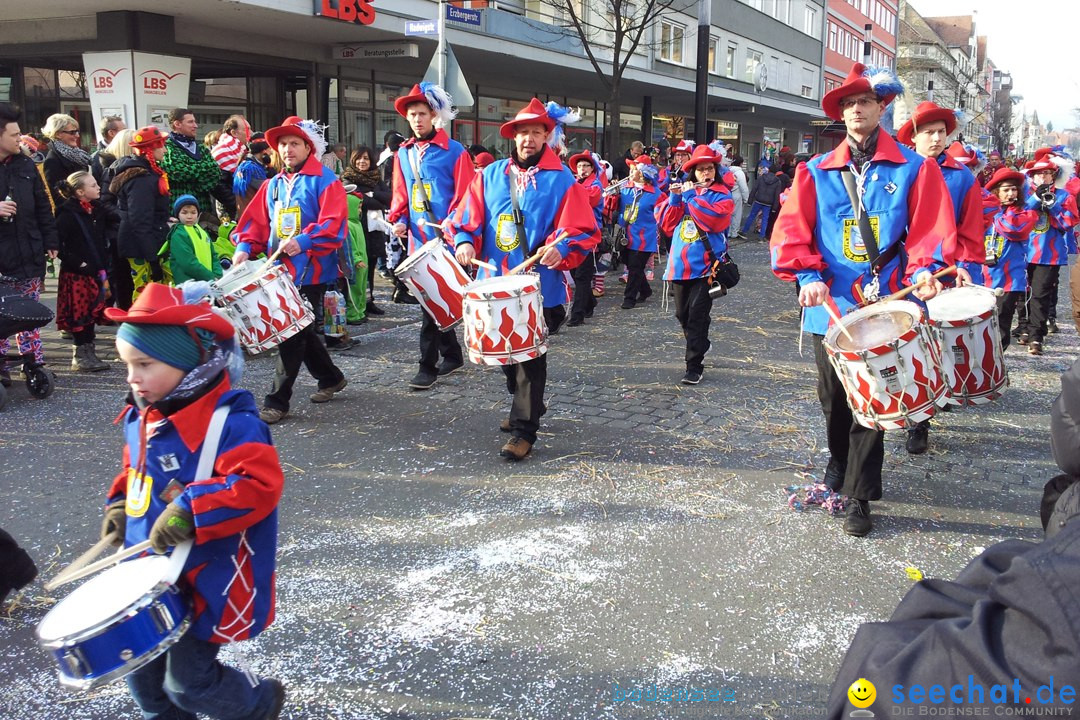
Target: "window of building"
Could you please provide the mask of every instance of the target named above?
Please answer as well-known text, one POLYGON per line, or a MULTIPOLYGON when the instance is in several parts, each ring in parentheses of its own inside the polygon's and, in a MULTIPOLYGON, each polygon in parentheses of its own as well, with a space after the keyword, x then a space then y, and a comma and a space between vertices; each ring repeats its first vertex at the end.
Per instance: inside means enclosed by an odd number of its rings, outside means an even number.
POLYGON ((729 43, 727 47, 724 74, 730 78, 734 78, 735 74, 736 59, 738 47, 736 43, 729 43))
POLYGON ((708 64, 709 72, 713 74, 719 74, 720 72, 719 64, 720 60, 720 54, 719 50, 720 46, 720 38, 713 36, 710 38, 708 64))
POLYGON ((762 11, 764 10, 763 4, 764 6, 763 0, 748 0, 748 4, 755 9, 762 11))
POLYGON ((817 15, 817 9, 808 5, 804 7, 804 33, 816 38, 818 30, 817 15))
POLYGON ((811 68, 803 67, 802 72, 802 79, 801 96, 805 98, 813 98, 814 73, 811 68))
POLYGON ((774 18, 786 24, 789 24, 790 16, 790 0, 775 0, 775 3, 771 13, 774 18))
POLYGON ((828 24, 828 46, 830 50, 837 51, 838 49, 838 27, 830 21, 828 24))
POLYGON ((780 69, 779 88, 784 92, 791 92, 791 77, 792 63, 789 61, 784 61, 780 69))
POLYGON ((746 54, 745 77, 745 81, 750 83, 754 82, 754 76, 757 65, 761 63, 763 56, 761 52, 748 48, 746 54))
POLYGON ((660 58, 664 61, 681 64, 683 61, 683 50, 685 27, 667 20, 661 20, 661 39, 660 58))

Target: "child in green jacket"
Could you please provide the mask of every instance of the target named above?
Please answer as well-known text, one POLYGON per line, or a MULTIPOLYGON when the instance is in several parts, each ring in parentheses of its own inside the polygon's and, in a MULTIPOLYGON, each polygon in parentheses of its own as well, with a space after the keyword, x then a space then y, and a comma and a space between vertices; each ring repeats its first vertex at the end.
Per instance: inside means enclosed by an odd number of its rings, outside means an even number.
POLYGON ((171 229, 166 240, 173 277, 173 284, 178 285, 188 280, 212 281, 222 277, 223 271, 212 241, 206 232, 198 223, 200 208, 197 199, 191 195, 183 195, 176 200, 173 209, 173 214, 179 221, 171 229))

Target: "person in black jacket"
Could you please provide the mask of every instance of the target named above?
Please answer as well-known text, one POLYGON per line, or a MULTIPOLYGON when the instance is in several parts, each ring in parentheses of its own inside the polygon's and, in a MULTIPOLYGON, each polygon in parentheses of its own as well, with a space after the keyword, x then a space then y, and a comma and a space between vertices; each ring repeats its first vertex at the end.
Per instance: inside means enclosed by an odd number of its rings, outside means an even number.
POLYGON ((159 258, 159 253, 167 235, 170 206, 168 180, 158 164, 164 154, 165 137, 155 126, 146 126, 135 132, 131 144, 137 155, 120 159, 116 165, 116 173, 109 190, 116 197, 120 220, 118 236, 118 247, 121 255, 129 260, 134 286, 132 300, 138 297, 144 287, 152 281, 169 283, 171 279, 159 258))
POLYGON ((135 130, 123 129, 115 135, 109 144, 95 159, 110 163, 105 165, 98 180, 101 190, 99 202, 106 210, 113 221, 107 225, 107 253, 106 258, 110 291, 108 300, 109 304, 127 310, 132 302, 133 288, 130 266, 127 259, 120 254, 118 244, 119 214, 117 197, 110 190, 119 160, 135 154, 130 145, 135 130))
POLYGON ((381 212, 389 209, 391 201, 391 190, 382 179, 376 164, 376 160, 372 149, 366 146, 360 146, 351 154, 349 164, 342 176, 343 183, 356 185, 357 192, 363 195, 360 220, 364 228, 367 253, 367 273, 368 273, 366 314, 379 316, 386 313, 374 303, 373 286, 377 259, 386 260, 386 234, 369 221, 368 212, 381 212))
POLYGON ((91 155, 79 146, 80 132, 78 122, 71 116, 64 114, 54 114, 48 118, 41 132, 50 142, 50 149, 43 163, 44 172, 50 190, 57 197, 67 177, 74 172, 91 169, 91 155))
POLYGON ((107 227, 111 221, 110 213, 99 203, 100 187, 91 173, 84 170, 71 174, 59 190, 65 199, 58 209, 56 221, 60 245, 61 270, 58 283, 56 320, 58 329, 70 332, 73 337, 72 370, 78 372, 96 372, 109 369, 109 365, 97 358, 95 346, 95 324, 102 320, 108 289, 107 272, 105 260, 107 256, 107 227))
POLYGON ((1076 699, 1080 674, 1080 606, 1076 605, 1080 581, 1080 447, 1080 364, 1079 360, 1061 377, 1062 391, 1051 410, 1051 444, 1055 460, 1063 473, 1046 484, 1040 514, 1046 537, 1039 544, 1015 539, 999 543, 982 552, 952 581, 929 579, 918 582, 905 596, 888 622, 863 624, 857 632, 832 687, 828 702, 828 717, 840 720, 849 710, 847 690, 857 679, 866 678, 876 686, 877 696, 871 709, 878 718, 899 714, 899 705, 925 704, 937 691, 948 707, 987 707, 993 704, 991 687, 1005 685, 1007 704, 1035 709, 1069 707, 1076 699), (1067 687, 1072 689, 1070 700, 1063 699, 1067 687), (1018 683, 1018 697, 1014 703, 1014 683, 1018 683))
POLYGON ((757 216, 761 215, 760 236, 765 237, 768 231, 770 215, 774 206, 778 204, 782 187, 781 182, 770 166, 765 165, 765 171, 760 173, 750 193, 749 199, 753 204, 743 223, 740 233, 745 236, 752 227, 757 216))
MULTIPOLYGON (((45 185, 33 161, 20 151, 19 112, 6 103, 0 103, 0 273, 24 295, 36 301, 40 296, 45 270, 45 257, 56 258, 59 247, 53 215, 45 185)), ((35 364, 43 364, 45 359, 37 329, 17 334, 19 354, 33 354, 35 364)), ((0 361, 0 381, 6 386, 10 385, 10 377, 0 361)), ((0 338, 0 357, 9 351, 9 338, 0 338)))

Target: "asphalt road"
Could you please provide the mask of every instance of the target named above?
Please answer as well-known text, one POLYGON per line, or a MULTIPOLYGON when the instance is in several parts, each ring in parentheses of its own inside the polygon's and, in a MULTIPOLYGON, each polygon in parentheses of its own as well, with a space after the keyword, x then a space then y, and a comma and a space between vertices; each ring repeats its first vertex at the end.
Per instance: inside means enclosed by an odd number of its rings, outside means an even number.
MULTIPOLYGON (((508 399, 499 369, 470 366, 426 392, 410 392, 405 384, 414 372, 419 309, 389 303, 381 280, 377 292, 389 314, 362 327, 361 345, 335 355, 351 385, 327 406, 307 403, 314 382, 302 374, 291 417, 272 430, 286 470, 278 562, 278 620, 259 639, 242 644, 243 658, 257 673, 279 677, 288 685, 287 718, 525 718, 539 720, 718 717, 806 717, 822 714, 828 687, 858 623, 886 618, 912 583, 911 572, 950 578, 985 546, 1011 537, 1037 539, 1040 487, 1054 472, 1048 442, 1049 408, 1079 345, 1072 327, 1050 338, 1045 357, 1031 358, 1015 346, 1006 353, 1012 385, 998 402, 935 419, 930 454, 910 458, 901 431, 886 435, 885 500, 874 504, 875 531, 865 540, 845 536, 836 517, 788 509, 786 487, 820 475, 827 459, 811 352, 800 357, 793 289, 771 277, 763 242, 736 248, 743 282, 713 308, 712 350, 701 386, 681 387, 683 340, 672 315, 654 298, 638 309, 621 311, 614 275, 594 319, 553 337, 549 358, 548 411, 534 455, 516 465, 497 457, 508 399), (651 686, 659 691, 702 690, 703 702, 647 700, 651 686)), ((60 387, 48 401, 33 400, 18 384, 0 415, 0 522, 32 552, 47 579, 96 540, 103 492, 120 466, 120 436, 113 424, 124 396, 123 371, 77 376, 66 370, 69 352, 52 331, 46 338, 60 387)), ((14 720, 138 717, 122 682, 83 696, 60 690, 51 661, 35 644, 33 627, 64 592, 45 594, 38 579, 0 613, 0 718, 14 720)), ((250 361, 244 385, 259 394, 269 386, 270 360, 250 361)))

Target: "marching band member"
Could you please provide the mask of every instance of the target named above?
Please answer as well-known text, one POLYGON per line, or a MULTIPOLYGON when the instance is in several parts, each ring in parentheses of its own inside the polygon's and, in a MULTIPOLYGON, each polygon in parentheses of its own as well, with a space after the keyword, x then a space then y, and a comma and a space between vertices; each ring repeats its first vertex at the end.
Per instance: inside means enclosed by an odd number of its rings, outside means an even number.
MULTIPOLYGON (((1062 164, 1072 168, 1061 176, 1057 184, 1064 188, 1068 194, 1074 198, 1080 207, 1080 177, 1076 176, 1075 161, 1066 146, 1056 145, 1037 149, 1034 154, 1035 160, 1048 156, 1059 158, 1062 164)), ((1047 333, 1052 334, 1060 332, 1056 321, 1059 292, 1060 272, 1054 275, 1047 321, 1047 333)), ((1071 247, 1075 247, 1077 243, 1076 226, 1068 230, 1067 244, 1071 247)), ((1075 308, 1080 298, 1074 298, 1073 303, 1075 308)), ((1070 278, 1078 272, 1070 269, 1070 278)), ((1078 316, 1074 313, 1074 322, 1078 316)), ((1074 291, 1079 284, 1072 287, 1074 291)))
POLYGON ((1031 296, 1026 324, 1021 330, 1019 343, 1028 345, 1029 354, 1041 356, 1046 333, 1053 286, 1061 266, 1068 264, 1068 254, 1077 252, 1071 230, 1078 222, 1077 200, 1064 188, 1075 167, 1075 163, 1064 157, 1046 154, 1032 162, 1026 172, 1029 179, 1029 193, 1025 207, 1038 210, 1039 218, 1032 233, 1028 254, 1028 276, 1031 296))
POLYGON ((670 182, 676 182, 683 183, 687 182, 687 173, 684 169, 685 163, 690 159, 694 146, 694 141, 687 139, 682 139, 676 146, 673 151, 670 172, 670 182))
POLYGON ((854 288, 868 285, 884 294, 900 290, 904 281, 926 281, 915 290, 917 298, 930 299, 941 287, 928 270, 936 247, 955 245, 955 224, 951 208, 940 201, 948 192, 937 163, 899 145, 878 127, 882 113, 902 87, 892 72, 855 63, 844 83, 823 96, 822 106, 827 116, 846 125, 848 138, 835 149, 804 164, 797 171, 792 193, 780 212, 771 245, 773 273, 785 281, 799 281, 799 302, 805 308, 803 329, 813 335, 819 394, 831 457, 825 475, 825 484, 849 497, 843 531, 854 536, 864 536, 872 530, 869 502, 881 498, 884 432, 863 427, 853 419, 844 388, 830 364, 822 341, 831 321, 824 302, 841 314, 859 303, 854 288), (874 237, 864 237, 859 225, 868 225, 874 237))
POLYGON ((704 369, 703 360, 711 345, 708 336, 712 298, 709 292, 709 277, 713 264, 721 260, 727 251, 726 232, 729 226, 733 203, 727 187, 718 179, 722 158, 707 146, 701 145, 694 150, 690 160, 682 166, 692 180, 681 184, 672 184, 670 197, 660 207, 658 215, 662 230, 672 238, 664 279, 673 283, 677 318, 682 328, 686 342, 686 371, 681 382, 688 385, 700 383, 704 369))
MULTIPOLYGON (((440 86, 425 82, 414 86, 408 95, 399 97, 394 101, 395 110, 409 122, 413 137, 402 143, 394 157, 392 202, 388 217, 397 238, 408 238, 408 254, 414 253, 426 242, 437 237, 445 239, 440 225, 448 218, 475 174, 472 159, 462 144, 449 138, 443 127, 435 127, 436 120, 444 127, 456 116, 451 99, 440 86)), ((448 375, 463 367, 463 355, 455 330, 440 331, 434 320, 425 312, 421 324, 419 370, 408 385, 415 390, 426 390, 434 385, 438 377, 448 375)))
POLYGON ((619 192, 618 222, 626 230, 627 242, 624 254, 628 275, 621 309, 633 309, 637 303, 646 301, 653 293, 645 272, 646 264, 657 251, 658 225, 655 212, 669 197, 657 188, 658 169, 647 156, 641 156, 635 161, 627 161, 630 168, 629 183, 619 192))
MULTIPOLYGON (((606 183, 602 179, 602 174, 598 156, 585 150, 569 158, 568 165, 574 173, 578 183, 586 191, 599 229, 603 223, 604 197, 603 193, 606 183)), ((574 283, 573 297, 567 327, 574 327, 583 325, 586 318, 591 317, 598 302, 592 293, 594 276, 597 274, 594 253, 590 253, 571 273, 574 283)), ((633 160, 627 160, 627 164, 632 167, 633 160)))
POLYGON ((992 177, 985 190, 994 194, 1000 204, 985 235, 985 264, 983 268, 983 284, 989 287, 1003 289, 1003 294, 997 299, 1002 350, 1008 349, 1011 337, 1010 330, 1017 304, 1024 301, 1028 287, 1027 258, 1030 235, 1038 219, 1038 213, 1034 210, 1025 208, 1021 196, 1025 178, 1023 174, 1002 166, 992 177))
POLYGON ((266 396, 259 417, 268 424, 276 423, 288 416, 293 388, 301 366, 305 365, 318 383, 318 390, 309 397, 312 403, 326 403, 347 385, 344 375, 331 359, 321 336, 323 303, 327 284, 336 282, 338 275, 337 253, 347 234, 347 202, 344 187, 333 172, 320 162, 327 146, 318 122, 293 116, 286 119, 281 126, 266 130, 265 137, 270 146, 276 148, 285 165, 284 170, 262 184, 240 218, 233 236, 237 243, 232 265, 246 261, 250 256, 280 250, 282 263, 314 311, 315 321, 278 346, 275 377, 271 393, 266 396))
MULTIPOLYGON (((568 290, 562 271, 578 266, 599 242, 599 230, 587 192, 561 162, 556 151, 563 135, 562 120, 569 112, 552 101, 545 105, 535 98, 511 120, 501 126, 500 135, 513 141, 512 157, 494 162, 472 180, 449 225, 455 241, 457 258, 465 267, 476 257, 497 266, 496 275, 504 275, 543 248, 538 267, 544 304, 544 318, 550 330, 555 331, 564 319, 568 290), (515 198, 520 212, 515 212, 515 198)), ((546 410, 543 400, 547 374, 547 354, 523 363, 503 366, 508 388, 514 395, 508 420, 499 427, 513 435, 499 453, 509 461, 519 461, 528 455, 536 441, 540 418, 546 410)), ((491 271, 480 267, 478 277, 491 277, 491 271)))
MULTIPOLYGON (((982 272, 979 265, 985 258, 982 195, 975 175, 965 166, 957 162, 946 150, 947 137, 956 130, 957 118, 953 110, 941 107, 932 102, 927 101, 918 104, 910 119, 897 131, 897 138, 900 143, 914 148, 919 155, 937 161, 950 194, 956 225, 956 244, 955 248, 939 247, 935 252, 935 268, 957 264, 957 283, 970 284, 973 277, 982 278, 982 272)), ((906 451, 911 454, 921 454, 927 451, 930 420, 928 419, 907 427, 906 451)))

